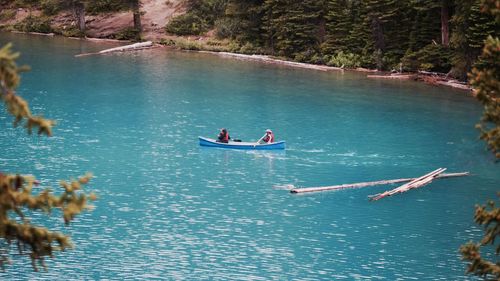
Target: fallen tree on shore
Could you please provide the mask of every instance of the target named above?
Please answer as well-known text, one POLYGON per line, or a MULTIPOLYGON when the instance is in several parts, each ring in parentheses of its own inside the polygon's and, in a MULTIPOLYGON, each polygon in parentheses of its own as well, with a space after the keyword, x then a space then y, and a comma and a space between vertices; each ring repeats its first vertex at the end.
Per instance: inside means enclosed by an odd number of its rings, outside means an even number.
POLYGON ((91 55, 95 55, 106 54, 116 52, 133 51, 151 48, 155 45, 150 41, 145 41, 147 42, 134 43, 134 44, 117 47, 103 50, 98 52, 91 53, 87 53, 75 55, 75 57, 79 57, 91 55))

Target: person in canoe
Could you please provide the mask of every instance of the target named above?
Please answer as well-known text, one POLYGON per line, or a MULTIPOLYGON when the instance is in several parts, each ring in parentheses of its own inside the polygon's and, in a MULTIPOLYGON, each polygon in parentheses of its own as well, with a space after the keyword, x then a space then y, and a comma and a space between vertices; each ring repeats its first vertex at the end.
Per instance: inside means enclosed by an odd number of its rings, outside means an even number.
POLYGON ((260 144, 269 143, 267 144, 275 142, 274 141, 274 135, 272 131, 273 130, 267 129, 264 136, 260 139, 258 140, 260 141, 256 142, 260 144))
POLYGON ((219 136, 218 134, 217 142, 226 143, 228 143, 230 139, 231 139, 227 130, 228 129, 222 128, 220 131, 219 136))

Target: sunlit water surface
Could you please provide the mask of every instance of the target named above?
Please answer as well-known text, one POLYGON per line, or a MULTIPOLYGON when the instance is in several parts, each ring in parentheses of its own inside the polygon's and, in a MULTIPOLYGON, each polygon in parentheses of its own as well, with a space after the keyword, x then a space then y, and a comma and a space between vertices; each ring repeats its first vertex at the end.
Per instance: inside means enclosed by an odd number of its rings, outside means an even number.
MULTIPOLYGON (((50 219, 48 224, 71 235, 76 247, 48 261, 49 272, 33 273, 28 259, 14 256, 13 263, 0 276, 1 280, 139 280, 468 280, 457 248, 466 241, 479 239, 482 231, 473 224, 473 206, 495 196, 500 180, 500 171, 473 127, 481 115, 481 106, 463 92, 411 82, 371 80, 358 73, 322 72, 228 59, 206 54, 170 51, 162 49, 75 58, 75 54, 94 51, 113 46, 66 39, 0 34, 0 46, 11 40, 22 53, 21 62, 32 66, 31 72, 24 74, 18 93, 28 100, 34 113, 42 113, 58 122, 52 138, 27 136, 22 128, 11 128, 12 117, 0 114, 0 172, 36 174, 44 186, 57 187, 60 179, 70 179, 91 170, 95 176, 89 188, 99 195, 95 210, 78 217, 70 227, 63 227, 59 218, 50 219), (440 167, 447 167, 450 172, 470 171, 473 176, 435 181, 426 187, 376 202, 368 202, 367 196, 396 186, 381 186, 297 196, 287 192, 288 185, 307 187, 418 176, 440 167), (257 140, 267 128, 273 129, 277 138, 288 142, 285 152, 238 151, 198 147, 198 135, 214 137, 220 127, 227 127, 234 138, 257 140)), ((46 216, 40 215, 32 220, 46 223, 46 216)))

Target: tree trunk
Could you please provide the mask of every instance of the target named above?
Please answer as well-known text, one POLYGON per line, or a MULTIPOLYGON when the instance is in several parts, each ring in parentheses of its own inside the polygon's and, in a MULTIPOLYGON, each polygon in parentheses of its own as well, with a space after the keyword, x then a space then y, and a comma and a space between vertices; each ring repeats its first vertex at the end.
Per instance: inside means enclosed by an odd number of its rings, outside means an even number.
POLYGON ((379 17, 377 16, 372 16, 371 22, 371 26, 374 40, 374 46, 375 50, 374 54, 376 63, 377 70, 382 70, 383 66, 383 53, 385 48, 385 44, 384 35, 381 22, 379 17))
POLYGON ((272 8, 271 6, 268 13, 269 17, 269 32, 269 43, 271 50, 271 55, 273 55, 273 57, 275 53, 274 44, 274 32, 273 25, 272 8))
POLYGON ((385 48, 385 44, 384 35, 382 28, 382 25, 379 17, 377 16, 373 16, 371 22, 372 31, 374 40, 374 46, 376 50, 381 50, 382 52, 385 48))
POLYGON ((136 29, 139 33, 142 32, 141 16, 140 9, 140 1, 138 0, 136 0, 132 2, 133 19, 134 25, 134 29, 136 29))
POLYGON ((448 47, 449 45, 449 5, 448 0, 442 0, 441 13, 441 37, 442 41, 441 42, 443 46, 448 47))
POLYGON ((85 33, 86 26, 85 25, 85 6, 83 2, 79 1, 74 1, 73 4, 73 8, 74 14, 78 29, 79 29, 83 36, 85 33))

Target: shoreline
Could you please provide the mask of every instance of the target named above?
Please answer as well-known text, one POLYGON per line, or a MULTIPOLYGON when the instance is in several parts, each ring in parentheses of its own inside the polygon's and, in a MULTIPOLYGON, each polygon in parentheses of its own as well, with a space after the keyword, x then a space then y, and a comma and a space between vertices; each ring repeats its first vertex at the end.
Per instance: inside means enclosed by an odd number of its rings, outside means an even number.
POLYGON ((395 80, 408 80, 420 82, 435 86, 443 86, 459 90, 468 91, 473 96, 473 90, 470 86, 453 79, 441 79, 437 76, 431 76, 431 74, 413 73, 400 73, 392 74, 387 72, 370 69, 361 68, 351 69, 321 65, 310 64, 284 60, 271 57, 267 55, 250 55, 237 53, 208 51, 201 50, 195 52, 210 54, 228 58, 232 58, 242 60, 254 61, 271 64, 282 65, 299 68, 309 69, 328 72, 329 71, 348 71, 360 73, 374 73, 372 74, 367 74, 366 78, 386 79, 395 80), (433 79, 427 79, 424 77, 433 77, 433 79))
POLYGON ((333 67, 321 65, 310 64, 297 62, 278 59, 272 57, 267 55, 258 55, 254 54, 252 55, 236 53, 228 52, 222 52, 208 51, 202 50, 196 52, 216 55, 221 57, 232 58, 243 60, 255 61, 272 64, 284 65, 299 68, 310 69, 322 71, 344 71, 345 69, 337 67, 333 67))
MULTIPOLYGON (((472 97, 475 91, 469 86, 459 81, 452 79, 442 78, 437 75, 418 73, 390 73, 382 71, 378 71, 373 69, 359 68, 353 69, 297 62, 280 59, 268 55, 246 54, 236 53, 224 51, 198 50, 191 50, 173 46, 169 47, 164 45, 157 41, 153 41, 153 46, 145 49, 157 48, 160 46, 171 49, 215 55, 223 58, 227 58, 250 61, 254 61, 262 63, 286 66, 297 68, 308 69, 327 72, 332 71, 348 71, 362 73, 367 73, 366 78, 373 79, 407 80, 421 82, 429 85, 446 87, 469 92, 472 97)), ((77 37, 68 37, 51 33, 47 34, 34 32, 6 31, 15 34, 24 34, 40 36, 57 37, 62 37, 77 40, 83 40, 98 43, 130 43, 132 41, 102 38, 86 37, 81 38, 77 37)), ((86 54, 78 54, 75 56, 83 56, 86 54)), ((145 50, 143 48, 139 50, 145 50)), ((135 51, 133 49, 129 51, 135 51)))

